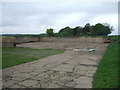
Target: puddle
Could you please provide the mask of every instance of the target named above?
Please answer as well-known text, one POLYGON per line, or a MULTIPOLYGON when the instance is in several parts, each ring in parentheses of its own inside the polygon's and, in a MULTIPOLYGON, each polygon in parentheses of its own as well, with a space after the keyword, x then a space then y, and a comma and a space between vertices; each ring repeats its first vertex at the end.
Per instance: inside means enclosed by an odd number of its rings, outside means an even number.
POLYGON ((95 49, 71 49, 74 51, 95 51, 95 49))
POLYGON ((62 62, 62 64, 68 64, 68 62, 62 62))

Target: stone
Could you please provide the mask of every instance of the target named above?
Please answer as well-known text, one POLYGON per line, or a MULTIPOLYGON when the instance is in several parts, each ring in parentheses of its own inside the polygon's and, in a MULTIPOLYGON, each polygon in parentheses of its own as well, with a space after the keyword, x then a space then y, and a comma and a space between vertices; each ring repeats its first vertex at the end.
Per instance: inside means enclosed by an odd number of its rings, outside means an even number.
POLYGON ((33 80, 26 80, 19 83, 19 84, 24 86, 27 87, 33 86, 39 83, 37 82, 39 81, 33 80))
POLYGON ((46 88, 50 85, 48 83, 41 83, 41 88, 46 88))
POLYGON ((84 75, 84 76, 89 77, 93 77, 93 75, 94 75, 96 71, 94 70, 91 70, 87 71, 84 75))
POLYGON ((92 85, 88 85, 87 83, 87 85, 83 84, 79 85, 76 85, 75 88, 92 88, 92 85))
POLYGON ((8 87, 13 85, 18 82, 14 81, 15 80, 7 80, 3 82, 2 83, 3 88, 4 87, 8 87))
POLYGON ((52 83, 51 82, 47 88, 61 88, 59 85, 52 83))
POLYGON ((74 65, 61 65, 57 67, 52 69, 53 70, 58 71, 71 72, 72 72, 74 65))
POLYGON ((68 82, 65 86, 68 88, 74 88, 76 84, 76 83, 72 81, 73 82, 68 82))
POLYGON ((24 86, 15 84, 9 87, 10 88, 27 88, 24 86))
POLYGON ((16 80, 18 82, 22 81, 28 78, 24 77, 13 77, 12 80, 16 80))
POLYGON ((35 84, 37 85, 33 85, 28 88, 41 88, 41 84, 35 84))
POLYGON ((28 78, 32 77, 32 75, 28 73, 16 73, 18 74, 13 74, 12 77, 13 77, 20 78, 18 77, 23 78, 28 78))
POLYGON ((85 76, 78 78, 73 81, 77 82, 75 83, 80 86, 81 85, 92 85, 92 83, 93 79, 88 77, 83 77, 85 76))

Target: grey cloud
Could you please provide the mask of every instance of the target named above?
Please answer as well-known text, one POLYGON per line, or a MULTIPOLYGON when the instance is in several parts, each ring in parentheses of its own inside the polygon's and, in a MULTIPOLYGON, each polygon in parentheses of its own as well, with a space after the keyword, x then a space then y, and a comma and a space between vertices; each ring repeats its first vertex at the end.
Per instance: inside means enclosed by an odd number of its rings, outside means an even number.
POLYGON ((49 14, 64 13, 70 13, 81 12, 85 12, 97 14, 113 13, 117 13, 115 9, 117 9, 116 5, 118 4, 116 3, 110 2, 98 3, 92 2, 94 3, 84 3, 86 2, 82 3, 81 2, 79 3, 62 3, 64 2, 58 3, 42 2, 40 3, 3 3, 3 15, 6 10, 8 14, 13 15, 21 15, 25 14, 23 15, 38 14, 49 14), (11 12, 12 10, 12 14, 11 12))
MULTIPOLYGON (((90 3, 84 2, 85 3, 81 2, 78 3, 74 2, 75 3, 69 2, 41 2, 37 3, 23 2, 24 3, 19 2, 17 3, 3 3, 2 7, 3 23, 3 27, 10 26, 30 26, 28 25, 37 26, 43 25, 50 26, 59 26, 54 23, 58 20, 56 19, 63 19, 62 17, 58 18, 60 14, 64 14, 66 16, 75 13, 85 13, 85 17, 81 19, 81 18, 75 22, 66 25, 68 25, 75 26, 79 24, 81 25, 81 24, 89 22, 95 17, 106 14, 117 14, 117 3, 111 2, 102 2, 104 3, 97 2, 99 3, 91 2, 90 3)), ((63 26, 65 26, 64 24, 63 26)))

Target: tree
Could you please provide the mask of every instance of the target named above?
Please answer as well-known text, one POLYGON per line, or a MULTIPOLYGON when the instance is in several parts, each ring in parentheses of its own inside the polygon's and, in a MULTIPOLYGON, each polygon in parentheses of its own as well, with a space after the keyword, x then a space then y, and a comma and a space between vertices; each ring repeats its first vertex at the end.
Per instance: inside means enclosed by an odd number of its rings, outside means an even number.
POLYGON ((69 27, 66 27, 60 30, 59 33, 60 36, 65 36, 70 37, 68 36, 73 36, 73 31, 74 33, 73 29, 68 26, 69 27))
POLYGON ((40 34, 40 37, 45 37, 46 35, 46 33, 42 33, 44 34, 40 34))
POLYGON ((91 27, 89 23, 87 23, 83 29, 83 33, 87 35, 89 34, 86 34, 90 31, 90 27, 91 27))
POLYGON ((92 36, 96 36, 96 33, 94 29, 94 25, 93 24, 90 28, 89 35, 92 36))
POLYGON ((114 31, 113 26, 111 26, 107 23, 104 23, 104 25, 106 28, 106 35, 109 34, 113 31, 114 31))
POLYGON ((79 36, 85 36, 84 33, 80 33, 79 36))
POLYGON ((47 28, 46 34, 47 32, 47 36, 54 36, 54 33, 52 28, 48 29, 47 28))
POLYGON ((88 23, 83 27, 85 28, 83 28, 79 26, 75 27, 76 28, 71 28, 68 26, 64 28, 63 28, 58 32, 60 33, 55 33, 55 35, 52 28, 48 29, 47 28, 46 34, 47 32, 47 36, 62 36, 66 37, 79 36, 106 36, 112 32, 113 31, 113 27, 106 23, 103 24, 99 23, 95 24, 97 25, 92 25, 92 26, 88 23))
POLYGON ((87 27, 91 27, 90 23, 88 23, 84 26, 87 27))
POLYGON ((74 28, 73 31, 73 36, 80 36, 80 33, 82 33, 82 27, 78 26, 74 28))
POLYGON ((59 35, 59 33, 54 33, 54 36, 58 37, 59 35))
POLYGON ((111 31, 114 29, 108 25, 106 25, 106 26, 100 23, 97 23, 93 28, 95 33, 97 34, 95 35, 102 36, 106 36, 111 33, 111 31))

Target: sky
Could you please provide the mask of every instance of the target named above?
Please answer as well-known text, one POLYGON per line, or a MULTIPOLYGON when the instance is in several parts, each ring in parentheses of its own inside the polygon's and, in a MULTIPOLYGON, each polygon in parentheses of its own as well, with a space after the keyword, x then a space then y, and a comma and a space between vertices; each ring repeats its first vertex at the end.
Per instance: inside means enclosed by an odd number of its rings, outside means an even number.
POLYGON ((46 33, 46 29, 51 28, 55 29, 54 30, 54 32, 58 32, 61 29, 67 26, 73 28, 77 26, 82 26, 83 28, 86 23, 91 23, 89 24, 94 25, 98 23, 107 23, 111 25, 109 26, 113 26, 114 30, 111 34, 112 35, 117 35, 118 33, 118 2, 89 2, 71 1, 64 1, 66 0, 60 2, 55 1, 47 2, 49 1, 33 2, 2 2, 2 25, 0 25, 0 28, 2 28, 2 34, 37 34, 46 33))

